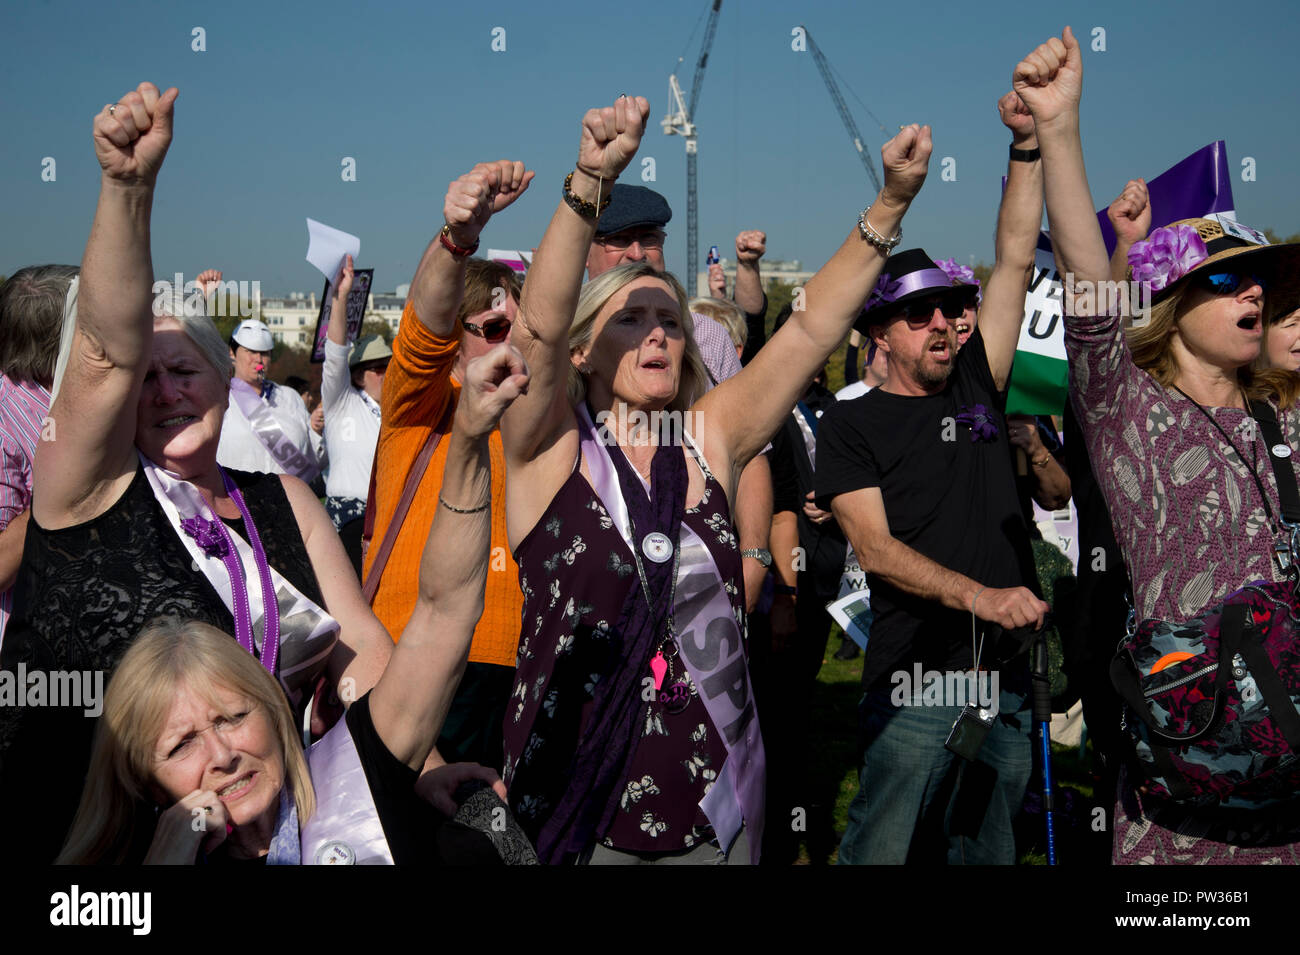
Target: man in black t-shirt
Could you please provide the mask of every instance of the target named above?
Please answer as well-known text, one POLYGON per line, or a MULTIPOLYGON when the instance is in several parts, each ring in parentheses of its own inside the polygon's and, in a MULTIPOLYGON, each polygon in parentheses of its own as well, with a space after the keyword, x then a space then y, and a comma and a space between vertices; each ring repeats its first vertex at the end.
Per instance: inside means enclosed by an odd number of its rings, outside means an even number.
POLYGON ((1041 625, 1047 606, 1032 591, 1034 572, 1028 538, 1015 491, 1004 413, 1004 393, 1020 329, 1025 288, 1041 218, 1042 176, 1032 122, 1013 93, 998 104, 1014 139, 997 238, 998 259, 985 291, 977 330, 958 354, 955 321, 963 310, 948 276, 919 248, 891 256, 859 326, 888 356, 886 382, 865 396, 835 405, 823 415, 818 437, 816 487, 818 506, 831 509, 870 581, 873 618, 863 671, 863 764, 839 858, 842 863, 895 863, 922 859, 942 841, 950 862, 1014 863, 1011 820, 1020 808, 1031 765, 1028 710, 1023 711, 1025 662, 1000 668, 990 641, 981 640, 982 620, 1010 629, 1041 625), (959 719, 975 740, 958 759, 944 744, 959 719), (946 840, 927 838, 941 828, 946 840))

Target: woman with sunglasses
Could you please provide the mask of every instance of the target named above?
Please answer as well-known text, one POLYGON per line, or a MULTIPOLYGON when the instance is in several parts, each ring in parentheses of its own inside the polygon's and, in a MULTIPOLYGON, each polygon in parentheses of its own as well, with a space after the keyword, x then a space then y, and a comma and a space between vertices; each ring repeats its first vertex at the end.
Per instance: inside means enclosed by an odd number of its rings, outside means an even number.
MULTIPOLYGON (((1102 314, 1082 295, 1066 306, 1066 348, 1070 363, 1071 395, 1132 581, 1136 620, 1188 622, 1253 581, 1285 581, 1285 571, 1275 556, 1281 506, 1270 454, 1288 458, 1300 445, 1300 422, 1293 379, 1286 372, 1253 370, 1263 332, 1265 292, 1271 276, 1296 269, 1297 247, 1262 246, 1256 234, 1230 220, 1195 219, 1172 223, 1133 244, 1126 255, 1132 279, 1150 284, 1153 306, 1126 334, 1120 314, 1102 314), (1252 414, 1251 401, 1264 402, 1280 422, 1282 442, 1270 445, 1252 414)), ((1079 45, 1068 27, 1016 66, 1013 85, 1035 118, 1045 175, 1047 213, 1062 272, 1072 274, 1078 289, 1109 279, 1110 268, 1088 188, 1079 134, 1078 105, 1083 81, 1079 45)), ((1113 827, 1115 863, 1250 863, 1296 860, 1300 822, 1293 804, 1273 813, 1250 805, 1230 819, 1228 805, 1197 805, 1153 794, 1152 773, 1123 769, 1113 827)), ((1145 183, 1133 181, 1110 210, 1118 234, 1144 234, 1151 223, 1145 183)), ((1161 659, 1144 677, 1174 663, 1161 659)))
POLYGON ((738 475, 793 408, 805 384, 839 345, 875 282, 904 214, 924 180, 931 144, 929 129, 909 125, 882 150, 886 184, 837 254, 806 286, 806 302, 743 371, 708 392, 685 295, 675 279, 642 262, 612 268, 581 288, 585 259, 614 182, 639 147, 650 105, 644 98, 620 97, 612 107, 590 110, 583 119, 578 161, 530 269, 513 338, 530 367, 530 389, 501 420, 508 465, 507 515, 525 601, 515 689, 505 720, 506 770, 514 810, 547 864, 756 861, 763 828, 763 751, 744 647, 741 561, 730 516, 738 475))

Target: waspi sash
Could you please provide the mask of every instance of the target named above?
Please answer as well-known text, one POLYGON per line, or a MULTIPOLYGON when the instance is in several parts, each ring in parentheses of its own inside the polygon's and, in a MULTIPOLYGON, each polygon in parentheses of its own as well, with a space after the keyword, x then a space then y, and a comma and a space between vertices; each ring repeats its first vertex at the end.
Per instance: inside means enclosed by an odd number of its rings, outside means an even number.
MULTIPOLYGON (((716 732, 720 732, 728 756, 714 784, 700 804, 724 850, 729 848, 745 824, 752 863, 759 860, 765 812, 765 754, 740 631, 717 564, 704 541, 683 522, 679 534, 680 552, 674 606, 674 629, 680 657, 689 672, 716 732)), ((575 408, 580 424, 582 454, 590 472, 593 488, 629 548, 636 552, 641 543, 631 540, 629 515, 608 450, 583 403, 575 408)), ((683 432, 689 451, 707 475, 707 465, 691 439, 683 432)))
MULTIPOLYGON (((238 617, 237 601, 244 603, 251 618, 252 641, 260 659, 269 658, 265 644, 266 626, 261 578, 252 546, 242 537, 228 528, 222 527, 237 551, 238 561, 243 570, 242 592, 237 594, 224 561, 214 548, 205 548, 181 529, 182 521, 197 517, 213 523, 219 520, 195 486, 158 467, 141 455, 140 459, 156 500, 198 569, 205 576, 227 608, 238 617)), ((311 681, 321 672, 338 639, 339 624, 322 608, 299 591, 273 567, 269 569, 279 615, 279 639, 273 674, 280 682, 295 710, 311 695, 311 681)), ((293 520, 291 513, 284 519, 293 520)))
MULTIPOLYGON (((282 422, 272 405, 252 386, 237 377, 230 380, 230 396, 235 405, 248 421, 254 436, 285 472, 310 483, 319 476, 321 468, 314 455, 305 450, 293 439, 286 435, 282 422)), ((310 435, 303 435, 310 449, 310 435)))

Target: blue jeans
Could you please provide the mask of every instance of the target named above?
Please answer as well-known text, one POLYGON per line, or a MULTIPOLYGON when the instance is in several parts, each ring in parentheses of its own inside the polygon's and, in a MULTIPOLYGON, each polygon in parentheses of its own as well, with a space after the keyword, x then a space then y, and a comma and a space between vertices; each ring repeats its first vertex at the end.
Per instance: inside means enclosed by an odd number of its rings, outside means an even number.
POLYGON ((1032 766, 1030 739, 1032 728, 1031 710, 1023 694, 1001 691, 998 716, 979 750, 978 761, 997 771, 997 780, 976 837, 949 834, 953 805, 960 798, 967 771, 966 761, 947 750, 944 744, 962 707, 954 706, 891 706, 888 691, 866 693, 859 709, 865 745, 858 790, 848 810, 848 823, 839 851, 838 864, 902 864, 908 861, 938 861, 942 850, 932 858, 925 858, 925 828, 938 829, 940 813, 942 833, 935 831, 933 842, 941 846, 946 839, 948 864, 1014 864, 1016 860, 1012 821, 1021 806, 1032 766))

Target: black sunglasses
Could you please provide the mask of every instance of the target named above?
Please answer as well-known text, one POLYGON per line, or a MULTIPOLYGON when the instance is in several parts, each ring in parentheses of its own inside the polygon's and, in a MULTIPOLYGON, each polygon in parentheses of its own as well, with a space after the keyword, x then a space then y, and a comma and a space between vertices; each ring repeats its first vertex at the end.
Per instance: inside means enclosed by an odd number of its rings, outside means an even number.
POLYGON ((1198 286, 1215 294, 1223 295, 1236 294, 1244 284, 1252 285, 1257 284, 1263 291, 1267 292, 1267 282, 1262 278, 1251 273, 1222 272, 1220 273, 1203 273, 1195 276, 1195 280, 1198 286))
POLYGON ((510 332, 511 322, 504 318, 493 318, 480 325, 465 321, 461 323, 465 330, 494 344, 504 341, 510 332))
POLYGON ((936 308, 940 310, 945 319, 953 320, 961 316, 964 310, 962 301, 956 297, 948 296, 939 296, 910 301, 902 306, 897 314, 905 319, 912 320, 929 319, 936 308))

